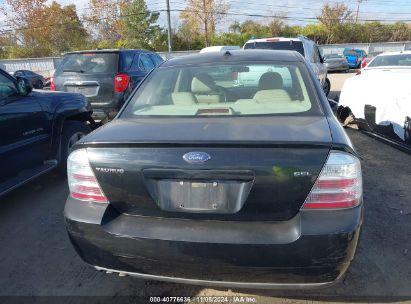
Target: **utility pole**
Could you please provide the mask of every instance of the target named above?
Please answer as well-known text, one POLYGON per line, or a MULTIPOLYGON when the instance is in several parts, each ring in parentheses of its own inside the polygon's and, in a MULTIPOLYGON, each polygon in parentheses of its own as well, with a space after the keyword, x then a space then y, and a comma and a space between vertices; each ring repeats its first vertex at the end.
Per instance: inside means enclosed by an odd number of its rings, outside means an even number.
POLYGON ((206 3, 206 0, 203 0, 203 7, 205 19, 204 17, 205 34, 205 46, 208 47, 208 15, 206 3))
POLYGON ((172 43, 171 26, 171 22, 170 9, 170 5, 169 0, 166 0, 167 9, 167 13, 168 31, 168 52, 171 52, 172 50, 172 43))
POLYGON ((360 6, 363 1, 364 0, 357 0, 357 4, 356 19, 356 23, 358 23, 359 12, 360 10, 360 6))

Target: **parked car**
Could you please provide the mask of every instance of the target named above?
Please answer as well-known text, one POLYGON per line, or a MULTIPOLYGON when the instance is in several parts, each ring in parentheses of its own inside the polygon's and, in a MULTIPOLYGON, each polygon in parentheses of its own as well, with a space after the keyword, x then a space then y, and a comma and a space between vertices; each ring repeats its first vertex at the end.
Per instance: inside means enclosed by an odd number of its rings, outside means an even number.
POLYGON ((18 70, 13 73, 14 78, 15 77, 23 77, 29 80, 34 89, 43 89, 45 85, 45 78, 41 75, 33 72, 29 70, 18 70))
POLYGON ((88 133, 90 129, 86 122, 91 122, 91 112, 84 97, 80 94, 58 93, 32 91, 31 82, 22 77, 14 78, 0 68, 0 129, 1 133, 0 142, 0 165, 1 169, 0 180, 0 196, 36 177, 57 167, 65 173, 67 159, 72 147, 77 140, 88 133))
POLYGON ((311 288, 325 286, 341 278, 347 269, 354 255, 362 221, 362 180, 359 158, 340 124, 333 114, 321 87, 307 61, 296 52, 261 50, 239 51, 199 54, 171 59, 149 74, 113 121, 80 140, 69 157, 68 174, 70 193, 65 206, 65 222, 71 241, 81 258, 98 270, 149 279, 208 285, 255 288, 311 288), (232 86, 223 88, 211 72, 224 67, 245 73, 257 65, 266 70, 255 87, 232 86), (272 65, 287 68, 292 76, 292 86, 284 89, 281 74, 270 71, 272 65))
POLYGON ((350 68, 358 69, 361 68, 361 65, 367 55, 365 51, 360 49, 350 48, 345 48, 343 54, 346 58, 348 62, 350 68))
POLYGON ((303 36, 300 36, 295 38, 274 38, 256 39, 252 39, 246 42, 243 48, 246 49, 260 49, 283 50, 291 50, 296 51, 306 58, 321 84, 327 97, 331 88, 331 84, 327 76, 327 67, 318 47, 315 42, 303 36))
POLYGON ((237 50, 242 49, 238 46, 209 46, 211 47, 202 48, 204 49, 200 50, 200 53, 212 52, 216 52, 227 51, 237 50))
POLYGON ((367 55, 363 60, 361 64, 361 68, 365 68, 371 60, 375 58, 377 56, 383 53, 384 52, 380 51, 378 52, 371 52, 368 54, 367 55))
POLYGON ((91 104, 93 111, 93 119, 101 121, 110 120, 115 116, 126 100, 132 91, 149 72, 158 65, 162 63, 163 59, 157 54, 152 52, 141 50, 115 49, 117 50, 97 50, 72 52, 65 54, 63 60, 56 70, 51 85, 51 90, 80 93, 84 95, 91 104))
POLYGON ((409 79, 411 79, 411 51, 384 53, 375 57, 361 72, 361 74, 346 80, 341 92, 340 105, 337 112, 341 121, 347 124, 355 123, 360 128, 389 138, 402 143, 411 144, 411 88, 409 84, 409 79))
POLYGON ((333 71, 340 71, 347 72, 349 71, 349 67, 348 62, 344 55, 342 54, 330 54, 325 56, 327 69, 328 69, 328 72, 333 71))

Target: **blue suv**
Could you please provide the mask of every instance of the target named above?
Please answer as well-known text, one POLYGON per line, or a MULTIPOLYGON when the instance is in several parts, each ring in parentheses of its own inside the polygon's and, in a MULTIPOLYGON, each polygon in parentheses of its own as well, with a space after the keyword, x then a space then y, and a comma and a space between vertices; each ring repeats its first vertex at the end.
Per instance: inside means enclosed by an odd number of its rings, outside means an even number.
POLYGON ((344 56, 346 57, 349 67, 352 68, 358 69, 361 68, 361 64, 364 59, 365 59, 367 55, 365 51, 360 49, 348 48, 346 48, 343 53, 344 56))

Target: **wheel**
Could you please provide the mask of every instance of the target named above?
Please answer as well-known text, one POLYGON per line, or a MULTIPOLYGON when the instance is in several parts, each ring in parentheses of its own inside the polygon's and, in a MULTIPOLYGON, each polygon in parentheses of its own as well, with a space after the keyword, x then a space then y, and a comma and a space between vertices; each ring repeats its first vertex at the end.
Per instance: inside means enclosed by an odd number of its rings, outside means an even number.
POLYGON ((67 168, 67 159, 72 150, 75 143, 80 139, 86 135, 91 131, 85 122, 77 121, 66 121, 64 124, 62 133, 61 137, 59 153, 59 170, 62 174, 66 174, 67 168))
POLYGON ((327 77, 324 83, 323 88, 323 89, 326 96, 328 96, 330 92, 331 86, 330 80, 327 77))

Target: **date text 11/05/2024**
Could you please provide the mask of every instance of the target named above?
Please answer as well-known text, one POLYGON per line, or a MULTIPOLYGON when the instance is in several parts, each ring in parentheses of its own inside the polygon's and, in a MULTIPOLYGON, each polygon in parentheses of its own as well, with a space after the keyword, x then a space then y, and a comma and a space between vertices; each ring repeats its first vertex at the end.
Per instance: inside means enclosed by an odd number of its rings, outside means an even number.
POLYGON ((150 303, 257 303, 257 299, 255 297, 245 296, 201 296, 187 297, 181 296, 183 297, 175 296, 177 297, 170 296, 168 297, 150 297, 150 303))

